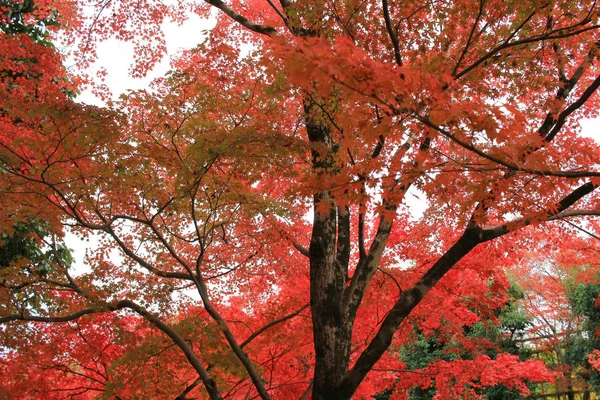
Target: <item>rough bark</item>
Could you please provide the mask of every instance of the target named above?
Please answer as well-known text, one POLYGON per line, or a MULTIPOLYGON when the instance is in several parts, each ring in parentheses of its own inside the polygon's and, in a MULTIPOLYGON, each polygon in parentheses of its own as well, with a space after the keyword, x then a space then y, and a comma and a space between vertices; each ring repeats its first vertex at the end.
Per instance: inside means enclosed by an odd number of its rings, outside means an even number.
MULTIPOLYGON (((343 238, 337 243, 338 216, 340 220, 340 228, 343 232, 349 221, 343 210, 339 216, 335 201, 327 190, 314 194, 313 226, 309 250, 310 262, 310 293, 316 362, 312 395, 315 400, 335 398, 338 386, 347 371, 349 360, 352 326, 346 319, 341 300, 346 283, 347 266, 347 244, 343 238)), ((312 104, 306 103, 305 108, 307 115, 306 123, 309 140, 313 146, 312 159, 313 169, 319 174, 325 176, 334 172, 335 167, 333 159, 334 146, 328 128, 322 124, 315 122, 315 111, 312 104)))

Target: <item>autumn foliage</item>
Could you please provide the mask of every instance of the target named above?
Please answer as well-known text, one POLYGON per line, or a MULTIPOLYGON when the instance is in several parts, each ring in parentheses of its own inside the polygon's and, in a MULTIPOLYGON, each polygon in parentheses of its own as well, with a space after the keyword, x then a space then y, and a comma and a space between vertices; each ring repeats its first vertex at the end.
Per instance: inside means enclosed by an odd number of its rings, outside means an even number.
MULTIPOLYGON (((159 398, 365 399, 375 395, 405 399, 415 388, 434 389, 436 398, 478 398, 494 386, 528 395, 530 384, 555 379, 540 360, 526 360, 500 351, 496 343, 466 334, 476 324, 499 324, 498 315, 509 300, 510 279, 541 283, 539 265, 586 266, 587 282, 597 278, 600 201, 600 144, 581 135, 580 119, 597 117, 600 76, 600 9, 594 1, 525 2, 518 0, 444 1, 287 1, 109 1, 10 1, 0 4, 0 229, 4 244, 27 243, 0 264, 0 395, 9 398, 159 398), (198 46, 173 58, 171 72, 144 90, 129 92, 114 101, 93 67, 96 44, 109 37, 132 42, 136 48, 132 76, 144 76, 166 52, 161 24, 166 21, 182 22, 194 13, 215 27, 198 34, 198 46), (449 357, 409 370, 400 353, 418 338, 436 338, 449 357), (76 94, 87 86, 108 102, 102 107, 78 104, 76 94), (75 236, 83 259, 73 261, 67 248, 75 236)), ((598 352, 587 357, 597 369, 598 352)), ((536 311, 560 312, 545 305, 536 311)))

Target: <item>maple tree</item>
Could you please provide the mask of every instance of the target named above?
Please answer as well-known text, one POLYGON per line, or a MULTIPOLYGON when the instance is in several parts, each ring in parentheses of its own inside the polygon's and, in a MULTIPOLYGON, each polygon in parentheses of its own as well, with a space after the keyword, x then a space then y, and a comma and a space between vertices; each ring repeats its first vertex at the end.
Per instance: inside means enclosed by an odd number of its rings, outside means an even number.
POLYGON ((337 1, 303 3, 287 1, 178 1, 94 2, 92 17, 83 12, 84 1, 43 1, 2 3, 0 141, 2 229, 12 238, 16 227, 42 221, 46 231, 28 234, 48 256, 48 267, 37 271, 25 253, 0 270, 0 314, 5 352, 2 356, 3 389, 13 395, 28 391, 37 397, 150 396, 169 398, 180 396, 340 399, 363 398, 386 391, 401 398, 412 384, 427 388, 432 379, 408 373, 396 350, 415 338, 415 328, 433 330, 474 357, 432 364, 441 398, 477 395, 477 388, 500 385, 527 393, 526 382, 552 379, 541 363, 522 362, 509 354, 485 355, 486 345, 464 334, 464 327, 489 319, 507 302, 509 283, 503 269, 520 266, 529 249, 575 250, 567 254, 597 265, 599 143, 579 136, 578 119, 598 116, 599 10, 594 0, 534 2, 484 0, 463 2, 337 1), (77 104, 72 98, 80 84, 90 83, 95 43, 110 36, 135 43, 134 77, 146 74, 166 51, 161 25, 167 18, 181 23, 191 12, 217 23, 196 48, 182 53, 172 63, 172 71, 145 90, 129 93, 101 108, 77 104), (84 268, 72 268, 60 235, 67 231, 98 243, 87 248, 84 268), (45 40, 49 34, 72 48, 80 70, 68 75, 59 52, 45 40), (421 214, 408 200, 417 195, 427 207, 421 214))
MULTIPOLYGON (((590 399, 590 391, 596 391, 598 386, 598 376, 593 367, 598 345, 598 311, 597 306, 598 290, 597 267, 593 264, 579 266, 575 265, 561 265, 552 260, 552 251, 543 251, 543 262, 537 257, 530 257, 526 272, 522 266, 518 279, 527 287, 523 301, 533 323, 528 327, 527 332, 519 341, 534 350, 538 357, 545 359, 556 374, 555 382, 551 386, 557 395, 564 395, 574 399, 576 393, 583 393, 583 399, 590 399)), ((570 255, 563 257, 568 251, 562 250, 561 258, 571 262, 577 258, 570 255)))

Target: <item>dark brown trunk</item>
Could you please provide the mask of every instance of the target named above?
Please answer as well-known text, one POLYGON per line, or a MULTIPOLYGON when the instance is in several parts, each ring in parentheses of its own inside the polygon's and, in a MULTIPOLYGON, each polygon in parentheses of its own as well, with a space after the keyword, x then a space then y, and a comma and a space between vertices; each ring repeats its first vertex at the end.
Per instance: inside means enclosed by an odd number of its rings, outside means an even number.
MULTIPOLYGON (((338 387, 346 372, 348 367, 351 338, 351 326, 347 321, 341 306, 341 300, 345 284, 345 273, 335 259, 336 217, 335 208, 331 207, 329 213, 320 213, 315 210, 312 239, 309 251, 310 257, 311 304, 316 362, 314 376, 313 399, 334 399, 338 387)), ((320 196, 315 196, 315 203, 328 201, 320 196)))
MULTIPOLYGON (((339 209, 327 189, 314 195, 313 227, 309 250, 310 264, 310 299, 313 327, 315 355, 315 367, 312 396, 313 400, 335 399, 338 388, 348 369, 352 330, 352 325, 346 317, 346 313, 342 305, 342 300, 348 267, 349 239, 342 230, 349 230, 349 218, 344 209, 339 209)), ((313 170, 319 175, 327 176, 335 174, 336 168, 333 155, 335 150, 328 127, 314 122, 313 105, 306 103, 305 108, 307 115, 306 123, 309 140, 314 146, 312 156, 313 170)))

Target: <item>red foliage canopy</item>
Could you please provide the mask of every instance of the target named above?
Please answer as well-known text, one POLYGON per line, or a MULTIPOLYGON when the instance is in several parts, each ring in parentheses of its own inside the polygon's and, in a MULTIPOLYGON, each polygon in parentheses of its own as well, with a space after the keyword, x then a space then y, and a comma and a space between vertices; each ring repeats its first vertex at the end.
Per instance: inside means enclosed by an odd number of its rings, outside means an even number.
POLYGON ((233 397, 340 399, 365 398, 388 389, 401 398, 411 387, 436 385, 440 398, 459 397, 497 383, 526 392, 525 382, 551 379, 542 365, 500 354, 493 360, 463 334, 463 327, 491 317, 507 301, 508 280, 502 268, 522 266, 528 249, 569 248, 588 263, 597 264, 600 167, 600 145, 580 136, 579 119, 598 116, 600 17, 595 1, 523 2, 519 0, 445 1, 352 1, 300 2, 260 0, 222 2, 100 1, 91 14, 81 1, 37 1, 34 19, 52 12, 59 23, 49 31, 70 46, 81 66, 76 76, 66 74, 58 51, 19 32, 0 36, 0 110, 1 228, 9 234, 13 226, 33 219, 46 221, 50 235, 39 234, 39 244, 55 252, 50 271, 38 272, 26 258, 0 269, 0 318, 4 349, 0 366, 6 395, 46 398, 113 396, 120 398, 233 397), (102 109, 75 103, 69 94, 91 77, 88 69, 97 41, 110 37, 134 42, 137 51, 133 75, 143 75, 162 57, 165 47, 160 24, 167 19, 182 21, 191 12, 216 21, 216 27, 173 62, 173 71, 146 90, 132 92, 102 109), (472 360, 433 363, 422 375, 407 372, 396 350, 413 339, 416 330, 443 332, 445 339, 473 352, 472 360), (60 254, 59 238, 66 230, 91 241, 83 267, 73 268, 60 254), (426 208, 422 213, 413 208, 415 195, 426 208), (581 239, 578 228, 587 229, 594 239, 581 239))

